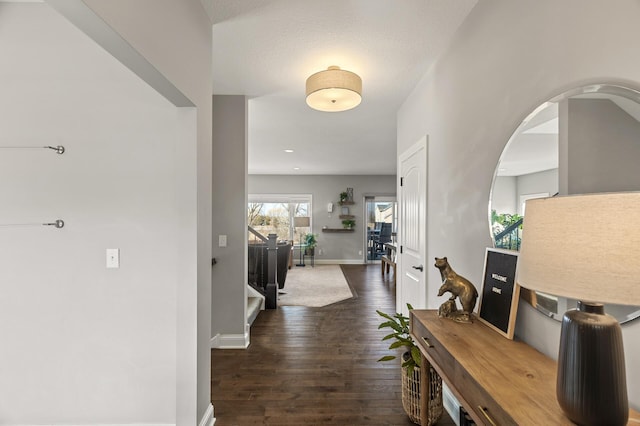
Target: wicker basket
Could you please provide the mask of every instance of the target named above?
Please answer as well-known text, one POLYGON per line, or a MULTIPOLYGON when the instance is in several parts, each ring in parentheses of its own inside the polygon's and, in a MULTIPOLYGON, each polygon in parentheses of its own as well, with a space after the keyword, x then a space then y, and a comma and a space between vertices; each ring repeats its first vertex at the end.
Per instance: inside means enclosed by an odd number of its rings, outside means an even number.
MULTIPOLYGON (((412 422, 419 425, 421 418, 420 413, 420 368, 415 368, 412 374, 409 375, 406 367, 402 369, 402 401, 404 409, 412 422)), ((443 413, 442 388, 442 379, 429 363, 423 368, 428 368, 427 381, 428 379, 428 395, 423 396, 428 399, 427 425, 433 425, 439 420, 443 413)))

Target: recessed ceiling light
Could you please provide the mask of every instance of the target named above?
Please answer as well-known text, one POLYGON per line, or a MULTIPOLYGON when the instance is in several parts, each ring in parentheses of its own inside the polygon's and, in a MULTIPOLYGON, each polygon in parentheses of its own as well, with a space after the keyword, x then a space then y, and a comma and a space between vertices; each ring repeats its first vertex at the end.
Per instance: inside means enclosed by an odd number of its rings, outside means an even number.
POLYGON ((288 153, 292 153, 295 151, 292 149, 284 149, 284 152, 288 153))
POLYGON ((300 167, 294 167, 293 170, 300 170, 300 167))

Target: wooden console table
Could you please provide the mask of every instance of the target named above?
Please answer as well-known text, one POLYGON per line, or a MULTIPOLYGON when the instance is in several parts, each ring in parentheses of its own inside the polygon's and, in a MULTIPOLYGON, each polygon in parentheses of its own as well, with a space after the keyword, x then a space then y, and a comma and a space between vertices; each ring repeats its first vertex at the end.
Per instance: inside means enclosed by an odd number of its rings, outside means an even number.
MULTIPOLYGON (((423 363, 428 360, 475 422, 479 425, 569 425, 573 424, 563 413, 556 399, 556 362, 524 343, 507 339, 491 329, 476 318, 472 324, 457 323, 451 320, 439 318, 436 310, 413 310, 410 314, 411 334, 421 350, 423 363)), ((640 413, 630 410, 629 425, 640 425, 640 413)))

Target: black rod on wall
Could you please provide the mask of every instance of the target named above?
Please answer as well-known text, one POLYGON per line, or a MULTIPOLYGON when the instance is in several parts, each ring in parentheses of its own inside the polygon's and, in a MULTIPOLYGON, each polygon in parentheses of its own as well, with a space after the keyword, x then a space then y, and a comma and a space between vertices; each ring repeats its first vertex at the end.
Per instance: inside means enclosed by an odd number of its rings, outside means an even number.
POLYGON ((63 220, 59 219, 53 222, 49 223, 27 223, 5 224, 0 224, 0 226, 6 227, 15 226, 52 226, 59 229, 64 227, 65 223, 63 220))
POLYGON ((58 145, 60 146, 5 146, 0 146, 0 149, 47 149, 55 151, 58 154, 62 154, 66 151, 65 150, 64 146, 58 145))

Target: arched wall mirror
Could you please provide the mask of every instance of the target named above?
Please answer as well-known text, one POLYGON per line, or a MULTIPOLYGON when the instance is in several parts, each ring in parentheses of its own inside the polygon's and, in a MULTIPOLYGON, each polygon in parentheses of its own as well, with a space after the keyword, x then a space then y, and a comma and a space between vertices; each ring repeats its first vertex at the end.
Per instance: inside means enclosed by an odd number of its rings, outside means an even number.
MULTIPOLYGON (((594 84, 567 91, 542 104, 527 116, 507 142, 495 171, 489 202, 489 227, 495 247, 519 250, 523 218, 526 214, 524 206, 527 199, 561 195, 604 192, 640 191, 640 168, 637 164, 640 159, 640 92, 623 86, 608 84, 594 84)), ((548 294, 523 291, 523 298, 546 316, 561 321, 565 311, 576 306, 576 301, 548 294)), ((640 314, 640 307, 616 305, 608 305, 605 310, 621 323, 637 318, 640 314)), ((624 218, 610 218, 614 221, 624 218)))

